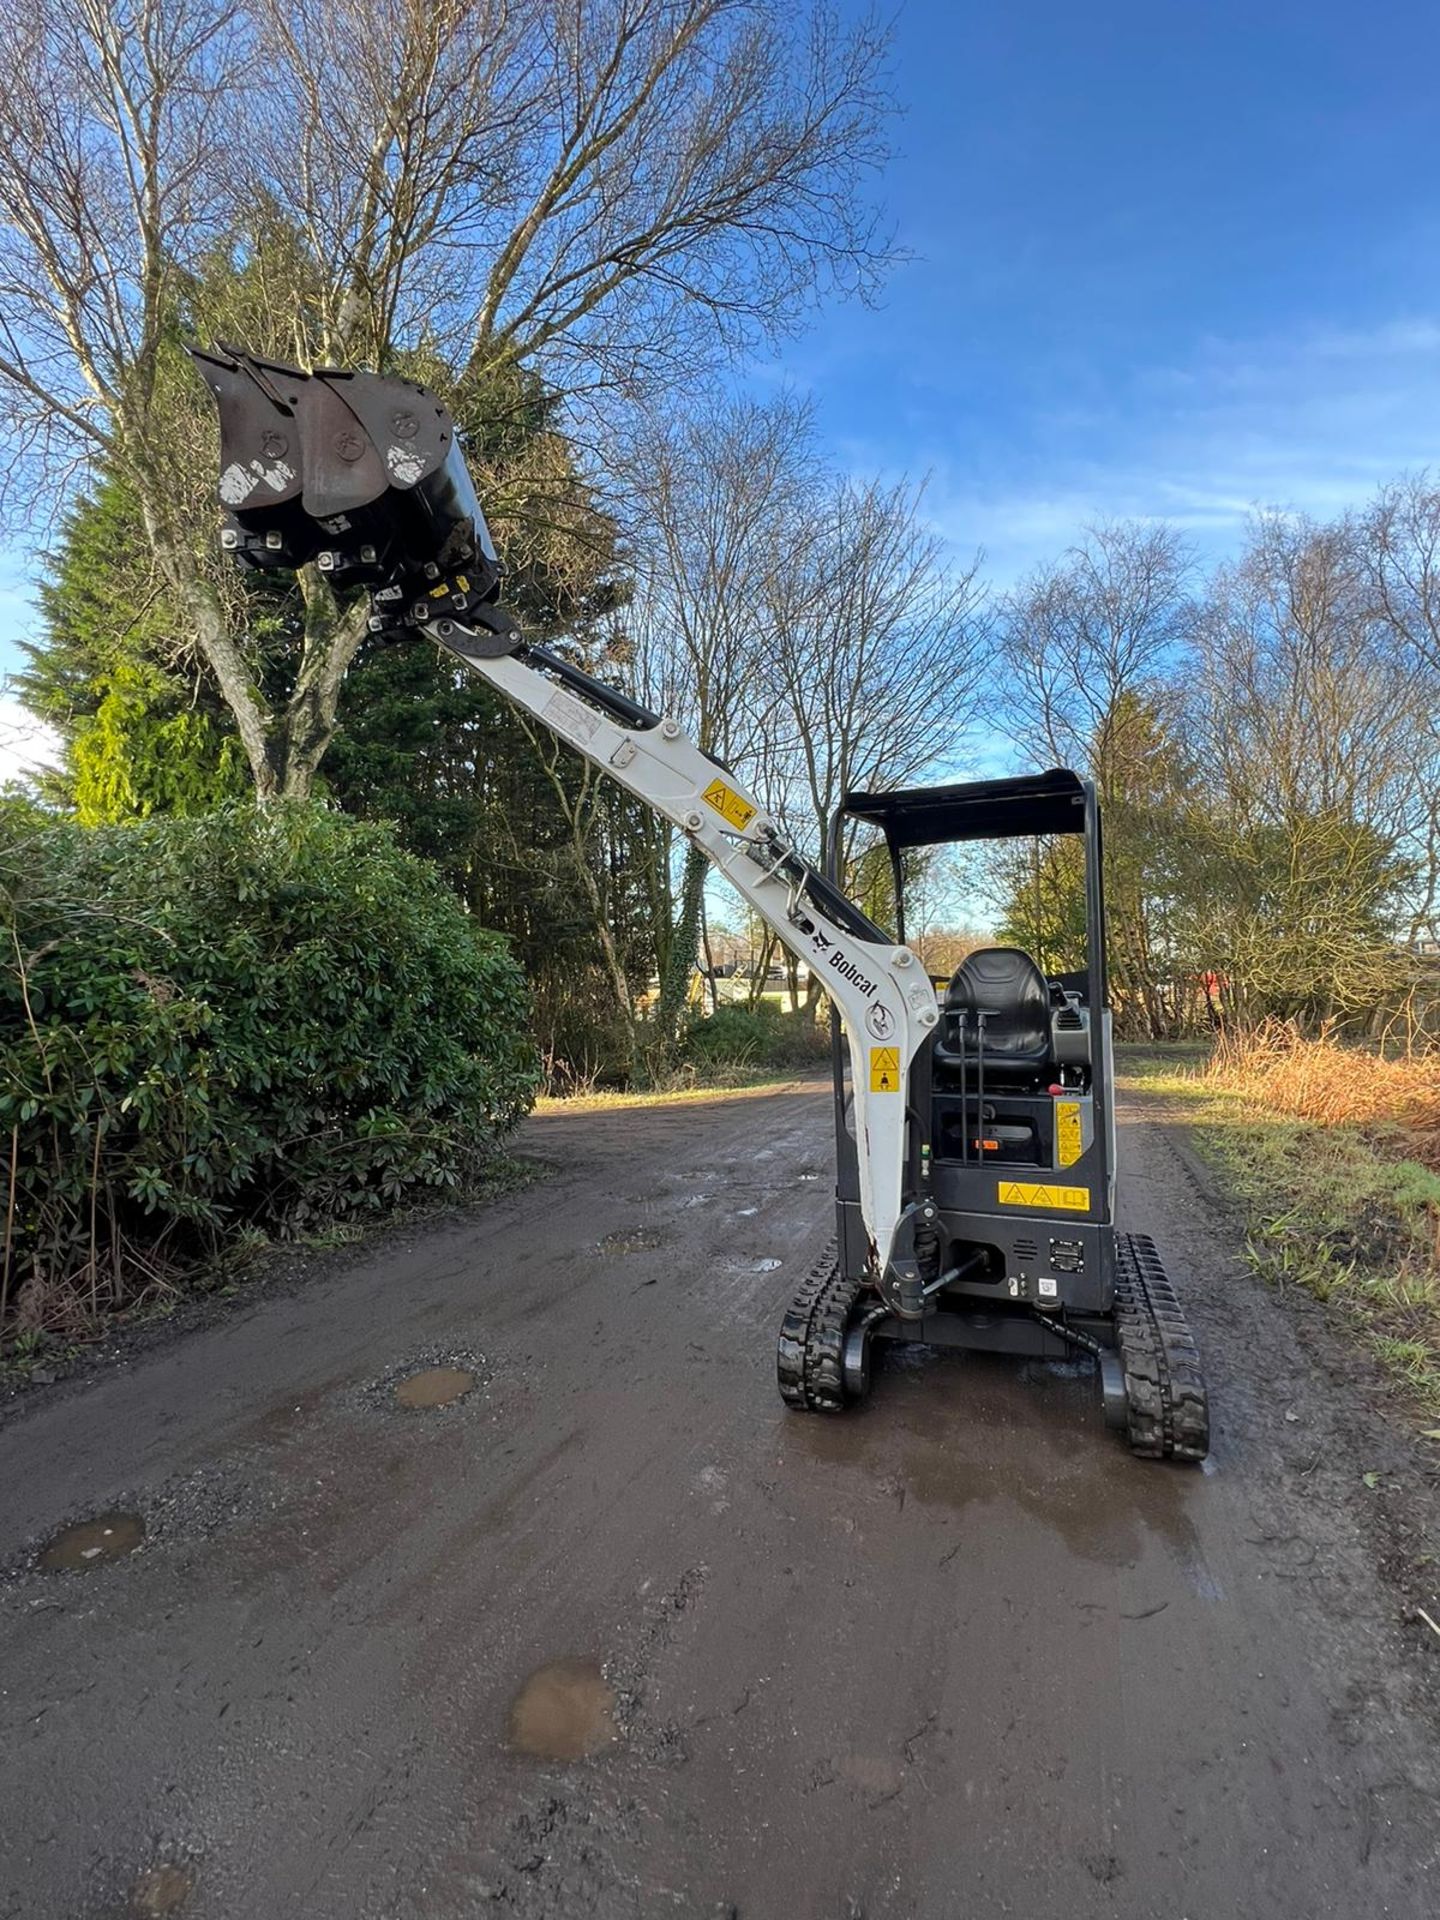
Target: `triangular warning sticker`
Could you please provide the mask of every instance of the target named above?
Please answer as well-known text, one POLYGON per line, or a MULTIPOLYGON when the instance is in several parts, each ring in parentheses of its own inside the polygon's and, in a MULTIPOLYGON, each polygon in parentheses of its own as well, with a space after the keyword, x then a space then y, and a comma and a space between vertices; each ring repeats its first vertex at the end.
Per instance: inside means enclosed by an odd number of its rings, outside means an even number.
POLYGON ((1002 1181, 997 1184, 997 1204, 1004 1206, 1022 1206, 1055 1211, 1088 1211, 1090 1204, 1090 1188, 1009 1181, 1002 1181))
POLYGON ((899 1093, 901 1085, 899 1048, 871 1047, 870 1052, 870 1092, 875 1093, 899 1093))

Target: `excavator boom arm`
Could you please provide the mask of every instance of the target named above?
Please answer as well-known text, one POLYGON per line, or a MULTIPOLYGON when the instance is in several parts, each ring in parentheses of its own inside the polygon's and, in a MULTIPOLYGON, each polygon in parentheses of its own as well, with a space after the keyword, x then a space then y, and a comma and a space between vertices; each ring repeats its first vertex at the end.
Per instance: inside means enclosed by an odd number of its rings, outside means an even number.
POLYGON ((302 372, 226 350, 194 355, 220 407, 224 549, 251 567, 274 569, 315 563, 340 585, 366 586, 373 596, 372 628, 414 638, 428 634, 466 667, 686 835, 818 980, 840 1013, 849 1053, 860 1194, 873 1280, 894 1312, 916 1319, 925 1310, 914 1235, 930 1203, 909 1190, 907 1091, 910 1063, 938 1020, 934 988, 910 949, 895 944, 795 850, 744 783, 700 748, 673 718, 656 715, 552 651, 527 642, 495 599, 500 571, 446 409, 420 386, 367 374, 302 372))

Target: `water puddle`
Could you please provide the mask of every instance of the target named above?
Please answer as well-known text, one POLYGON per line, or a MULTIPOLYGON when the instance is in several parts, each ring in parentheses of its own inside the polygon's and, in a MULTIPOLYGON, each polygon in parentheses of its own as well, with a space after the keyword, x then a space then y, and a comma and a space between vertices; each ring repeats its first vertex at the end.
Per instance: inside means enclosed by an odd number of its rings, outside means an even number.
POLYGON ((403 1380, 396 1386, 394 1396, 397 1405, 412 1410, 428 1410, 448 1406, 466 1395, 475 1385, 475 1374, 463 1369, 443 1366, 420 1371, 403 1380))
POLYGON ((145 1536, 144 1521, 137 1513, 111 1512, 66 1528, 54 1536, 40 1553, 38 1565, 45 1571, 84 1571, 129 1554, 143 1543, 145 1536))
POLYGON ((131 1892, 129 1913, 137 1920, 155 1920, 177 1913, 188 1898, 194 1886, 195 1876, 189 1868, 173 1865, 160 1865, 148 1869, 139 1876, 131 1892))
POLYGON ((511 1708, 508 1725, 508 1741, 517 1751, 539 1758, 561 1761, 576 1761, 608 1744, 615 1736, 614 1713, 615 1697, 597 1661, 568 1656, 543 1665, 525 1681, 511 1708))
POLYGON ((639 1227, 617 1230, 604 1236, 598 1243, 600 1252, 611 1254, 626 1254, 657 1249, 663 1244, 663 1235, 652 1229, 639 1227))
POLYGON ((734 1261, 729 1263, 731 1271, 741 1273, 768 1273, 778 1270, 783 1264, 780 1258, 768 1256, 746 1261, 734 1261))
POLYGON ((739 1217, 749 1217, 758 1214, 758 1208, 754 1206, 738 1208, 736 1211, 739 1217))

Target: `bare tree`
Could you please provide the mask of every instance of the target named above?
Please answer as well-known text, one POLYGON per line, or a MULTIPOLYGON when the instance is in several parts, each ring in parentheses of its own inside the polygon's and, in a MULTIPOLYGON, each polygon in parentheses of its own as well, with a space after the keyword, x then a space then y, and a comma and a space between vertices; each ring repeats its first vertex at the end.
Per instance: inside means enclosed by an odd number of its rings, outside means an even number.
POLYGON ((1440 680, 1440 482, 1425 471, 1403 477, 1381 489, 1373 503, 1358 519, 1359 551, 1378 614, 1399 641, 1440 680))
POLYGON ((785 396, 768 404, 714 398, 675 422, 651 418, 628 449, 625 472, 632 500, 637 670, 641 683, 658 703, 682 719, 703 748, 752 775, 765 753, 756 723, 766 702, 768 663, 779 645, 776 580, 804 564, 797 547, 821 475, 809 407, 785 396))
MULTIPOLYGON (((1172 529, 1147 523, 1098 524, 1055 565, 1029 578, 1004 604, 1001 617, 1002 653, 996 676, 995 722, 1031 762, 1072 766, 1094 778, 1107 818, 1107 872, 1112 979, 1121 1014, 1157 1037, 1171 1028, 1173 1007, 1173 906, 1177 785, 1174 744, 1179 666, 1195 621, 1191 552, 1172 529)), ((997 858, 1000 886, 1060 965, 1076 965, 1082 930, 1070 909, 1078 870, 1069 843, 1043 849, 1012 847, 997 858)))
MULTIPOLYGON (((637 680, 654 703, 680 718, 702 749, 730 765, 763 791, 779 785, 769 689, 770 661, 786 639, 775 625, 776 581, 794 562, 805 502, 816 490, 818 471, 809 409, 785 398, 769 404, 715 401, 678 422, 651 421, 636 437, 625 468, 633 497, 636 592, 633 613, 637 680)), ((683 1004, 701 923, 706 866, 703 856, 687 844, 671 914, 672 932, 662 980, 660 1023, 663 1040, 683 1004)))
POLYGON ((338 694, 364 625, 308 573, 282 699, 266 700, 238 594, 210 570, 209 436, 174 348, 185 315, 244 326, 252 345, 281 356, 418 363, 461 395, 527 366, 568 392, 639 383, 706 363, 737 341, 786 329, 828 287, 868 293, 888 261, 863 189, 882 157, 884 31, 868 20, 842 30, 828 11, 763 0, 91 0, 10 0, 0 30, 7 85, 0 107, 0 398, 31 491, 99 465, 123 472, 134 485, 160 574, 226 698, 261 795, 306 793, 333 730, 338 694), (237 282, 230 306, 207 296, 219 260, 237 282))
POLYGON ((1413 727, 1416 686, 1411 667, 1372 611, 1362 551, 1350 522, 1321 527, 1295 516, 1267 513, 1254 520, 1245 554, 1213 579, 1195 653, 1194 696, 1190 703, 1207 776, 1222 788, 1229 812, 1245 821, 1281 825, 1326 814, 1367 822, 1379 833, 1398 838, 1411 822, 1415 797, 1407 738, 1413 727))
MULTIPOLYGON (((770 804, 798 840, 823 858, 832 821, 847 791, 868 786, 898 786, 963 762, 976 716, 988 627, 975 567, 955 569, 922 517, 922 489, 831 478, 800 503, 790 551, 767 585, 768 620, 778 639, 767 656, 768 716, 776 763, 769 791, 770 804)), ((856 860, 853 829, 840 850, 845 881, 878 920, 894 920, 893 879, 888 861, 856 860)), ((806 1005, 818 1003, 819 983, 811 977, 806 1005)), ((925 860, 917 854, 910 863, 918 880, 925 860)), ((792 1002, 798 993, 791 967, 792 1002)))
POLYGON ((201 572, 193 536, 194 502, 175 492, 176 450, 186 424, 166 417, 175 396, 174 364, 167 353, 188 276, 226 228, 233 206, 213 159, 235 141, 232 108, 244 69, 245 49, 233 9, 205 0, 17 0, 0 21, 0 51, 8 81, 0 96, 0 401, 17 459, 11 473, 29 493, 46 477, 62 486, 87 467, 108 464, 134 485, 164 582, 189 609, 198 642, 222 687, 253 768, 268 764, 262 706, 216 587, 201 572))
MULTIPOLYGON (((818 463, 808 411, 783 398, 768 405, 742 401, 704 407, 686 421, 646 437, 631 469, 642 516, 639 615, 643 677, 662 704, 687 720, 702 745, 741 772, 802 845, 817 853, 844 791, 867 782, 902 784, 962 756, 975 714, 987 629, 974 570, 951 569, 938 538, 924 523, 919 489, 839 481, 818 463)), ((690 858, 680 880, 672 1005, 694 954, 688 930, 699 910, 704 868, 690 858)))
POLYGON ((1413 901, 1412 936, 1440 937, 1440 482, 1423 470, 1384 486, 1355 528, 1375 615, 1414 670, 1409 751, 1414 774, 1413 789, 1422 800, 1410 838, 1418 869, 1413 901))
POLYGON ((950 562, 940 538, 924 521, 922 489, 905 482, 894 485, 833 480, 802 502, 794 545, 766 582, 767 622, 778 638, 765 659, 773 709, 793 748, 795 773, 781 804, 823 843, 845 791, 871 785, 900 786, 942 769, 959 772, 973 741, 991 629, 975 562, 959 569, 950 562))
POLYGON ((1198 943, 1230 978, 1240 1011, 1289 1011, 1317 1019, 1371 1005, 1396 976, 1395 921, 1410 874, 1404 849, 1428 801, 1415 753, 1416 668, 1378 615, 1360 528, 1352 520, 1321 527, 1296 516, 1268 513, 1255 518, 1244 555, 1214 579, 1191 670, 1187 735, 1203 797, 1209 860, 1194 891, 1198 943))
POLYGON ((1134 702, 1163 702, 1168 672, 1192 630, 1191 555, 1181 538, 1169 527, 1122 522, 1098 524, 1056 565, 1031 577, 1004 603, 1001 621, 1005 667, 994 712, 996 722, 1026 754, 1091 772, 1107 799, 1113 761, 1125 751, 1119 733, 1134 702))
POLYGON ((547 75, 543 41, 549 8, 531 0, 255 0, 251 9, 266 88, 247 124, 256 176, 302 244, 308 282, 283 318, 293 327, 293 356, 385 366, 401 344, 428 338, 444 347, 467 344, 504 210, 527 193, 527 170, 534 167, 535 121, 547 75))
POLYGON ((479 242, 485 280, 473 316, 472 353, 477 362, 544 355, 564 385, 602 380, 642 388, 709 361, 717 337, 731 346, 795 329, 812 300, 828 290, 872 293, 892 258, 862 187, 887 156, 879 130, 888 109, 884 78, 888 32, 873 15, 846 27, 827 6, 795 6, 791 0, 572 0, 541 9, 539 56, 526 60, 514 95, 526 102, 514 129, 518 149, 529 161, 500 217, 504 235, 479 242))

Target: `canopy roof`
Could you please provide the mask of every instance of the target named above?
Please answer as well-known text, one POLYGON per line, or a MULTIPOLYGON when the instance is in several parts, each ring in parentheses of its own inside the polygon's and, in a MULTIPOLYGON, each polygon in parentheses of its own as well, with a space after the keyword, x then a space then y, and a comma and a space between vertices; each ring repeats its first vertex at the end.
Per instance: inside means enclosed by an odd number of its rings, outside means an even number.
POLYGON ((1052 769, 1039 774, 950 785, 870 793, 854 792, 845 795, 843 811, 880 827, 892 845, 901 848, 944 843, 1084 831, 1087 783, 1069 769, 1052 769))

